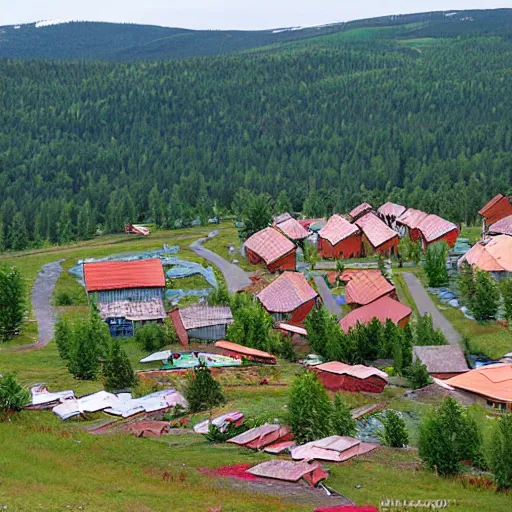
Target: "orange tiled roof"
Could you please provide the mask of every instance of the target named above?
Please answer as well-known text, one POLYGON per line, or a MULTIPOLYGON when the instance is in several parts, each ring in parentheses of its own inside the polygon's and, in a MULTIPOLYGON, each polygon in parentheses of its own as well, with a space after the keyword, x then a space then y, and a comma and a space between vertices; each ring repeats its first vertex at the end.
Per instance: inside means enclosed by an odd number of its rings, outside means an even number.
POLYGON ((296 246, 284 235, 272 227, 268 227, 251 236, 245 243, 245 247, 261 257, 267 265, 272 263, 284 256, 295 250, 296 246))
POLYGON ((362 270, 348 274, 344 273, 341 280, 348 281, 345 288, 345 295, 347 304, 367 305, 384 296, 390 294, 395 291, 395 287, 384 278, 379 270, 362 270))
POLYGON ((345 239, 359 232, 359 228, 355 225, 350 223, 339 214, 335 214, 331 216, 326 224, 318 233, 320 237, 329 241, 333 246, 345 239))

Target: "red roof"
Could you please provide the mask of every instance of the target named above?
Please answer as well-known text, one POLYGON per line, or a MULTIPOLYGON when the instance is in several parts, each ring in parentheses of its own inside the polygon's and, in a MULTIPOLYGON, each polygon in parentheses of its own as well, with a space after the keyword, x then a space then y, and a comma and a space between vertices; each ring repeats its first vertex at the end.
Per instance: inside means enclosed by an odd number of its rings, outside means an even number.
POLYGON ((416 229, 424 218, 427 217, 428 214, 420 210, 410 208, 404 212, 397 220, 397 222, 406 226, 411 229, 416 229))
POLYGON ((396 218, 403 214, 407 208, 401 205, 390 202, 387 202, 378 208, 378 213, 383 216, 389 217, 396 218))
POLYGON ((507 216, 512 215, 512 207, 511 198, 498 194, 485 205, 479 212, 486 220, 488 224, 492 224, 498 221, 507 216))
POLYGON ((313 224, 323 221, 325 219, 319 218, 315 218, 317 219, 299 219, 298 221, 304 228, 308 228, 313 224))
POLYGON ((366 202, 364 202, 357 206, 349 212, 349 215, 354 219, 356 219, 364 214, 373 210, 373 206, 366 202))
POLYGON ((289 238, 292 240, 301 240, 308 237, 312 234, 300 224, 297 220, 291 218, 282 222, 276 223, 275 227, 289 238))
POLYGON ((361 507, 353 505, 343 505, 341 506, 329 506, 317 508, 314 509, 314 512, 379 512, 377 508, 373 506, 361 506, 361 507))
POLYGON ((431 214, 425 217, 418 226, 418 228, 426 242, 432 242, 455 230, 458 231, 458 227, 453 223, 446 220, 436 215, 431 214))
POLYGON ((339 321, 341 327, 346 334, 350 329, 356 327, 357 323, 364 324, 369 324, 376 317, 383 325, 388 318, 396 324, 412 314, 412 309, 398 301, 386 296, 378 300, 354 310, 349 313, 339 321))
POLYGON ((257 297, 267 311, 275 313, 287 313, 295 310, 303 304, 317 297, 317 293, 309 284, 303 274, 296 272, 284 272, 268 286, 259 293, 257 297))
POLYGON ((222 340, 215 342, 215 347, 239 354, 245 356, 249 358, 253 357, 263 360, 265 360, 271 363, 275 363, 277 359, 273 355, 266 352, 241 345, 231 342, 222 340))
POLYGON ((490 226, 488 230, 490 234, 502 234, 512 236, 512 215, 510 215, 496 222, 490 226))
POLYGON ((472 247, 458 262, 459 267, 465 262, 470 265, 475 266, 481 270, 491 272, 512 272, 512 237, 505 235, 499 235, 487 240, 479 242, 472 247))
POLYGON ((369 212, 361 218, 355 221, 355 222, 361 229, 371 244, 375 249, 386 243, 394 238, 398 238, 398 234, 388 226, 373 213, 369 212))
POLYGON ((284 235, 272 227, 268 227, 251 236, 245 243, 245 247, 259 256, 267 265, 272 263, 295 250, 296 246, 284 235))
POLYGON ((162 262, 158 259, 152 259, 150 260, 126 261, 113 261, 90 263, 84 264, 84 272, 86 288, 88 292, 125 289, 140 288, 161 288, 165 287, 165 277, 162 262))
POLYGON ((336 361, 330 361, 332 362, 323 363, 314 367, 314 371, 323 371, 340 375, 347 375, 361 379, 366 379, 372 376, 376 376, 387 381, 388 376, 385 372, 373 367, 368 367, 360 364, 356 365, 350 365, 336 361))
MULTIPOLYGON (((369 304, 386 295, 388 295, 395 291, 395 287, 384 278, 379 270, 360 270, 362 271, 350 273, 348 282, 345 288, 346 304, 353 304, 364 305, 369 304)), ((345 272, 341 279, 345 280, 345 272)))
POLYGON ((345 239, 359 232, 359 229, 356 225, 352 224, 338 214, 331 216, 326 224, 318 233, 320 237, 330 242, 333 246, 345 239))

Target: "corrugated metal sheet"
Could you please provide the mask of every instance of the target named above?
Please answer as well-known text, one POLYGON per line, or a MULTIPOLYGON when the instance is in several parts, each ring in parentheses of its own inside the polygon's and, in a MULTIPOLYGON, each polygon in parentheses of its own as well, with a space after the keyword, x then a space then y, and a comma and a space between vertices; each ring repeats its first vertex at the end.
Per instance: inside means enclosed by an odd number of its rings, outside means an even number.
POLYGON ((189 329, 187 331, 189 339, 195 339, 207 341, 212 341, 221 340, 226 338, 227 328, 227 324, 222 324, 218 325, 214 325, 201 327, 197 328, 189 329))
POLYGON ((179 309, 179 312, 184 328, 188 330, 220 325, 228 325, 233 323, 233 317, 230 308, 226 306, 195 305, 190 307, 179 309))
POLYGON ((359 229, 356 225, 352 224, 338 214, 334 214, 329 219, 326 224, 318 233, 319 237, 328 240, 333 245, 335 245, 341 241, 359 232, 359 229))
POLYGON ((296 246, 284 235, 272 227, 268 227, 252 235, 245 243, 245 248, 253 252, 264 261, 267 265, 272 263, 286 255, 296 250, 296 246))
POLYGON ((398 245, 398 234, 388 226, 373 213, 368 213, 354 222, 359 226, 374 249, 377 249, 387 243, 394 241, 395 240, 398 245))
POLYGON ((163 296, 163 292, 162 288, 127 288, 129 289, 113 290, 94 292, 93 293, 96 303, 107 304, 123 301, 146 302, 154 300, 162 300, 163 296))
POLYGON ((247 470, 247 472, 259 477, 268 478, 292 482, 296 482, 305 476, 313 472, 322 466, 319 464, 310 464, 306 462, 296 462, 288 460, 282 460, 276 459, 261 463, 247 470))
POLYGON ((88 292, 108 290, 114 290, 140 288, 161 288, 165 287, 165 277, 162 264, 159 259, 151 259, 149 260, 127 261, 110 261, 84 264, 84 273, 86 288, 88 292))
POLYGON ((358 378, 359 379, 366 379, 370 377, 375 376, 387 381, 388 377, 386 373, 376 368, 362 365, 350 365, 336 361, 332 361, 327 363, 323 363, 314 367, 315 370, 320 371, 337 374, 338 375, 346 375, 358 378))
POLYGON ((373 444, 363 443, 360 440, 344 436, 332 436, 322 439, 316 440, 294 448, 290 451, 294 460, 311 460, 316 459, 337 462, 341 462, 376 449, 378 446, 373 444))

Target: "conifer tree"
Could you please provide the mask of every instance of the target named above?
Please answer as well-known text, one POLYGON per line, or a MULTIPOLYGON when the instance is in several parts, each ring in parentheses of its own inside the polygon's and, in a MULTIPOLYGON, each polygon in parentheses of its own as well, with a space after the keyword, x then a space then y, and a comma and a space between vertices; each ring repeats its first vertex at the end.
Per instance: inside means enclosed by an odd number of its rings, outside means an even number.
POLYGON ((21 212, 17 212, 14 216, 11 227, 10 232, 10 242, 11 248, 15 251, 22 251, 28 247, 28 234, 25 219, 21 212))
POLYGON ((412 389, 420 389, 426 386, 432 382, 432 380, 425 365, 418 360, 416 360, 410 368, 409 373, 409 378, 412 389))
POLYGON ((509 279, 504 280, 502 284, 502 294, 504 306, 504 315, 507 320, 512 321, 512 278, 507 278, 509 279))
POLYGON ((282 189, 277 198, 276 205, 276 212, 277 214, 281 214, 292 211, 292 205, 287 193, 285 189, 282 189))
POLYGON ((336 393, 332 407, 331 420, 332 435, 347 436, 351 437, 355 435, 357 431, 355 420, 352 418, 350 409, 343 401, 342 396, 338 393, 336 393))
POLYGON ((445 242, 437 242, 428 246, 424 269, 427 276, 429 286, 434 287, 439 287, 448 284, 448 272, 446 267, 447 251, 447 247, 445 242))
POLYGON ((405 423, 402 416, 394 410, 389 410, 384 417, 383 422, 384 426, 384 430, 381 437, 385 445, 397 448, 401 448, 408 445, 409 439, 405 423))
POLYGON ((493 429, 490 447, 489 460, 490 469, 493 473, 497 485, 500 490, 503 490, 512 488, 512 459, 511 455, 512 451, 512 414, 509 413, 498 419, 493 429))
POLYGON ((196 412, 208 410, 220 405, 225 401, 221 386, 213 377, 210 370, 204 363, 201 363, 193 369, 194 371, 188 382, 185 392, 185 399, 186 397, 191 412, 196 412))
POLYGON ((62 359, 66 360, 69 358, 69 354, 71 347, 73 343, 73 331, 68 321, 64 317, 59 317, 55 325, 54 339, 56 343, 59 354, 62 359))
POLYGON ((0 412, 11 411, 19 411, 29 404, 30 400, 30 396, 29 391, 21 386, 17 381, 14 375, 10 373, 4 375, 0 375, 0 412))
POLYGON ((87 240, 93 237, 96 229, 94 215, 90 202, 86 200, 80 209, 78 214, 77 223, 77 232, 79 239, 83 240, 87 240))
POLYGON ((114 339, 111 344, 109 352, 103 366, 104 387, 108 391, 114 391, 132 388, 136 383, 136 377, 130 362, 118 339, 114 339))
POLYGON ((26 303, 25 288, 22 275, 16 267, 11 268, 0 265, 0 341, 6 341, 12 338, 20 328, 24 321, 26 303))
POLYGON ((5 230, 3 221, 1 217, 0 218, 0 253, 5 251, 6 249, 5 230))
POLYGON ((470 308, 476 320, 482 321, 496 318, 498 310, 500 297, 499 287, 495 279, 494 279, 489 272, 477 270, 476 275, 474 292, 471 298, 470 304, 470 308))

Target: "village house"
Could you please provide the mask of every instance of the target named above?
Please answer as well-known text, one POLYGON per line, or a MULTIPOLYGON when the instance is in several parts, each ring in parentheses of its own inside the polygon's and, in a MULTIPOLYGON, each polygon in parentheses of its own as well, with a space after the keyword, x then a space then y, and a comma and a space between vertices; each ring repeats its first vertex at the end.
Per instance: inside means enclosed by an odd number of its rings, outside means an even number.
POLYGON ((384 296, 388 296, 392 298, 397 299, 395 286, 382 276, 381 272, 377 269, 365 269, 361 270, 345 270, 340 278, 341 281, 346 283, 345 290, 346 303, 355 308, 369 304, 384 296))
POLYGON ((413 346, 413 362, 418 361, 426 366, 428 373, 433 377, 444 380, 449 379, 463 373, 470 371, 463 352, 459 346, 453 345, 442 345, 438 346, 413 346))
POLYGON ((276 322, 285 321, 298 324, 302 323, 314 306, 318 296, 317 292, 311 287, 302 273, 296 272, 284 272, 257 295, 257 299, 259 300, 266 311, 270 313, 276 322))
POLYGON ((183 346, 187 346, 192 338, 203 341, 215 341, 225 339, 228 326, 234 322, 230 308, 227 306, 213 306, 197 304, 186 308, 181 308, 173 310, 169 314, 180 342, 183 346))
POLYGON ((354 221, 355 221, 366 214, 370 212, 373 212, 373 206, 366 202, 363 202, 350 211, 349 214, 353 222, 354 221))
POLYGON ((483 221, 482 226, 483 234, 487 233, 489 227, 508 216, 512 215, 512 198, 500 194, 498 194, 490 200, 478 213, 482 216, 483 221))
POLYGON ((372 252, 384 255, 388 255, 394 252, 399 242, 399 237, 397 233, 387 225, 378 217, 374 213, 370 212, 354 222, 362 230, 363 236, 363 248, 365 249, 365 253, 372 252))
POLYGON ((132 336, 134 331, 134 323, 143 323, 149 321, 162 321, 166 315, 163 303, 163 293, 165 286, 165 277, 162 262, 158 259, 131 261, 111 261, 88 263, 83 264, 85 286, 88 297, 97 304, 100 316, 107 322, 112 336, 132 336))
POLYGON ((285 236, 273 227, 267 227, 248 238, 245 243, 245 248, 247 256, 251 264, 264 264, 269 272, 273 272, 289 270, 295 270, 296 262, 296 245, 285 236))
POLYGON ((326 388, 332 391, 364 392, 381 393, 389 381, 386 373, 375 368, 362 365, 350 365, 335 361, 329 362, 314 366, 313 369, 317 374, 319 379, 326 388))
POLYGON ((455 244, 460 232, 459 228, 455 224, 444 219, 436 215, 427 215, 420 223, 418 226, 424 249, 426 249, 431 244, 441 241, 445 241, 449 247, 454 247, 455 244))
POLYGON ((300 242, 304 240, 310 236, 312 233, 305 228, 295 219, 291 217, 278 222, 276 220, 274 223, 274 227, 291 240, 295 242, 300 242))
POLYGON ((396 229, 401 238, 408 235, 410 239, 414 242, 420 239, 421 235, 419 228, 421 221, 428 216, 428 214, 420 210, 409 208, 401 215, 396 220, 396 229))
POLYGON ((458 264, 459 269, 463 264, 468 264, 474 268, 491 273, 496 277, 500 279, 506 278, 512 276, 512 237, 507 235, 499 235, 489 239, 483 240, 477 243, 464 255, 459 259, 458 264))
POLYGON ((374 318, 385 324, 388 319, 400 327, 405 327, 408 323, 412 314, 411 308, 388 296, 384 296, 366 305, 353 310, 343 317, 339 322, 340 326, 346 334, 352 329, 357 327, 358 323, 364 325, 369 324, 374 318))
POLYGON ((391 228, 394 229, 396 228, 396 222, 397 218, 401 216, 407 209, 406 207, 395 203, 387 202, 379 207, 377 211, 378 216, 391 228))
POLYGON ((362 252, 362 238, 360 229, 355 225, 349 222, 339 214, 335 214, 329 218, 326 225, 318 232, 318 251, 322 258, 329 258, 344 259, 360 257, 362 252))
POLYGON ((499 235, 503 234, 504 235, 512 236, 512 214, 498 221, 489 226, 488 233, 490 236, 499 235))

